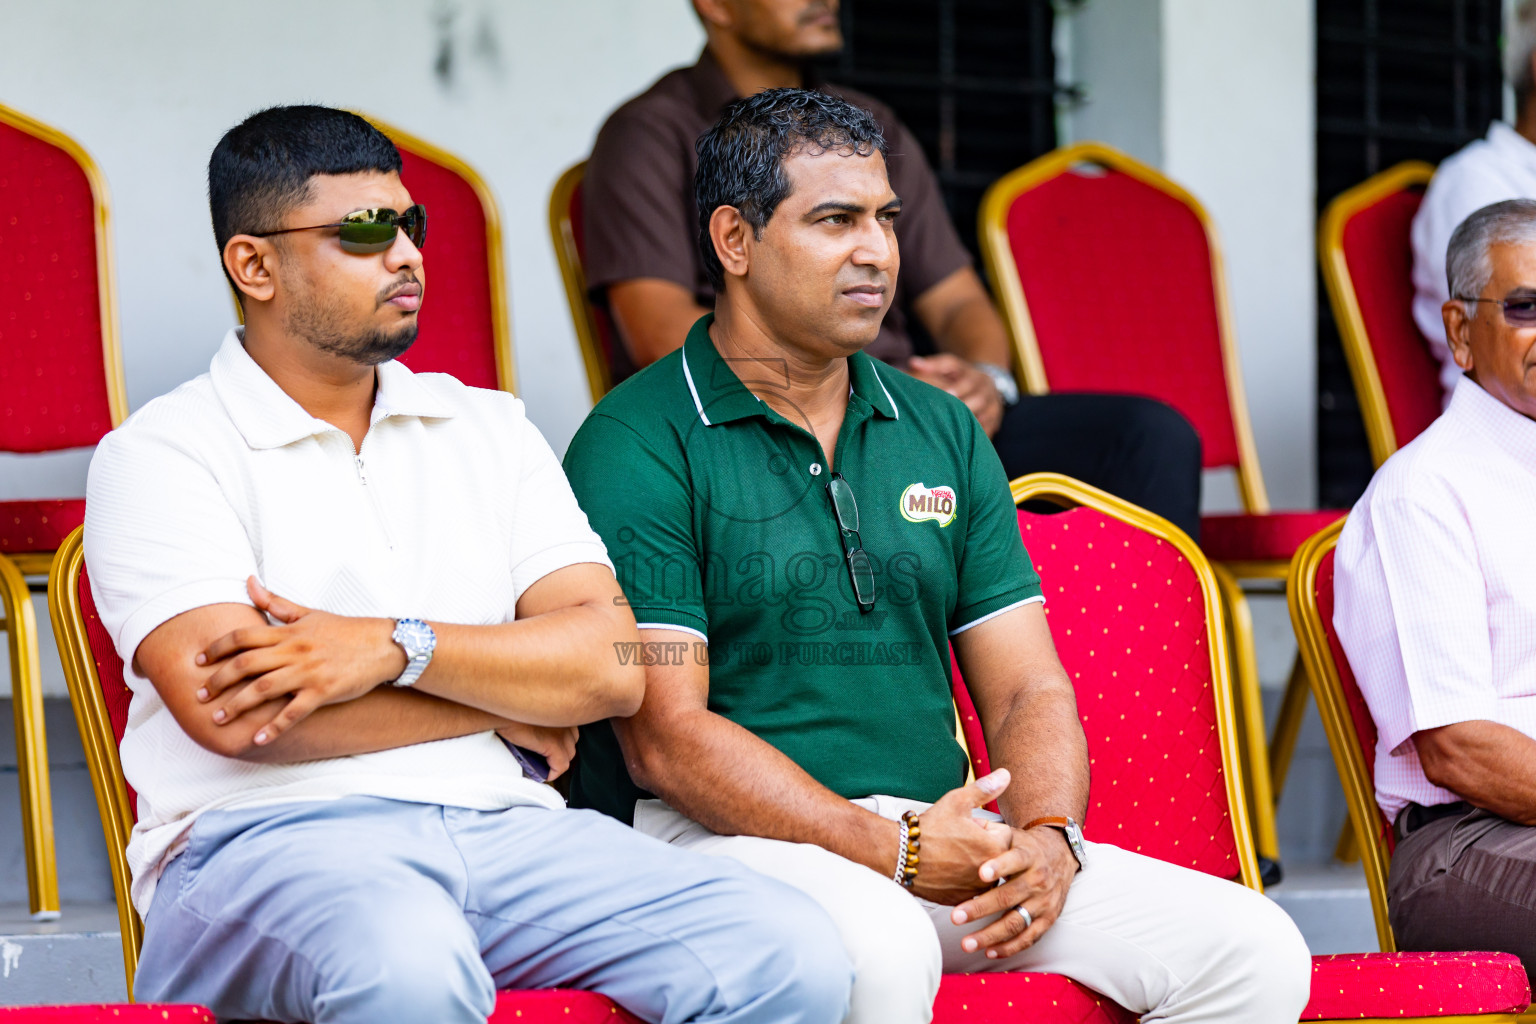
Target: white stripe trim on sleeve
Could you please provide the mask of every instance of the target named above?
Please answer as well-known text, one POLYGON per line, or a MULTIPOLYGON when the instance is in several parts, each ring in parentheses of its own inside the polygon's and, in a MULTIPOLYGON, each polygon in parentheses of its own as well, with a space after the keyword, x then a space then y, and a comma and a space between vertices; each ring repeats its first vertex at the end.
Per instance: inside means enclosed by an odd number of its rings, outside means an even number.
POLYGON ((1014 609, 1033 603, 1045 603, 1045 595, 1037 595, 1005 606, 950 631, 948 635, 954 636, 1014 609))
POLYGON ((686 382, 702 423, 706 426, 712 425, 704 410, 693 380, 686 356, 686 352, 684 352, 681 359, 686 382))
POLYGON ((642 622, 637 624, 637 629, 642 630, 649 629, 678 631, 694 635, 707 644, 709 640, 706 634, 696 629, 672 623, 654 622, 642 622))

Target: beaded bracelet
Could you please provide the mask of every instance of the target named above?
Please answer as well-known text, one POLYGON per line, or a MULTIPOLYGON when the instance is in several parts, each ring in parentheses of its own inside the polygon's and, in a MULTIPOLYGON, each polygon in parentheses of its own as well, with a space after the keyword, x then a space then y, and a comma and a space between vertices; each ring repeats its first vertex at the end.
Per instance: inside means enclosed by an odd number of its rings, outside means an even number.
POLYGON ((920 859, 919 855, 921 830, 920 821, 916 812, 910 810, 903 813, 901 820, 903 826, 901 835, 902 843, 898 858, 898 880, 902 885, 910 890, 913 886, 918 873, 920 859))

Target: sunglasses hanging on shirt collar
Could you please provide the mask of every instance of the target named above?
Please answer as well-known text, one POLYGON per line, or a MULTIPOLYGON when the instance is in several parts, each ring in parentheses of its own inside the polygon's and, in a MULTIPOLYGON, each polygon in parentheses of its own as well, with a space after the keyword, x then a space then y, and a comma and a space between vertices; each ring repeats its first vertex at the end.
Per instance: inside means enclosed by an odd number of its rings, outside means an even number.
POLYGON ((424 248, 428 216, 423 205, 417 204, 400 213, 388 208, 363 209, 347 214, 341 221, 258 233, 253 233, 254 237, 266 237, 300 231, 337 227, 341 247, 346 253, 365 254, 387 251, 394 243, 397 231, 403 230, 418 250, 424 248))

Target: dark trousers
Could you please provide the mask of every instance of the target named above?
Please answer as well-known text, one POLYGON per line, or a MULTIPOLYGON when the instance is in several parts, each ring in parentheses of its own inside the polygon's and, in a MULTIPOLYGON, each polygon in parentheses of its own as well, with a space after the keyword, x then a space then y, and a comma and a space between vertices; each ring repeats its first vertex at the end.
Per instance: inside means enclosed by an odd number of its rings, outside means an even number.
POLYGON ((1077 393, 1060 393, 1025 397, 1006 413, 993 442, 1010 480, 1032 472, 1058 472, 1083 481, 1162 516, 1198 540, 1202 450, 1199 437, 1188 421, 1171 407, 1159 401, 1137 396, 1077 393))
POLYGON ((1518 955, 1529 975, 1536 977, 1536 828, 1520 825, 1483 810, 1472 809, 1463 814, 1430 821, 1400 840, 1392 859, 1388 882, 1389 917, 1400 949, 1410 951, 1500 951, 1518 955))

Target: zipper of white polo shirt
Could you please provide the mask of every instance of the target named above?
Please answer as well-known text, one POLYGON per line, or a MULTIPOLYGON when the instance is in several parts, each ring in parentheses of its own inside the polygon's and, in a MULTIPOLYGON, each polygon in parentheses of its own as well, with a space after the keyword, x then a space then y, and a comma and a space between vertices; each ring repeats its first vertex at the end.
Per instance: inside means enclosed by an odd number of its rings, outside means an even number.
MULTIPOLYGON (((390 550, 394 549, 394 543, 387 519, 379 505, 375 493, 375 489, 369 487, 366 474, 365 463, 360 449, 353 452, 353 459, 358 479, 368 497, 368 501, 372 507, 390 550)), ((368 434, 364 436, 363 447, 366 446, 368 434)))

